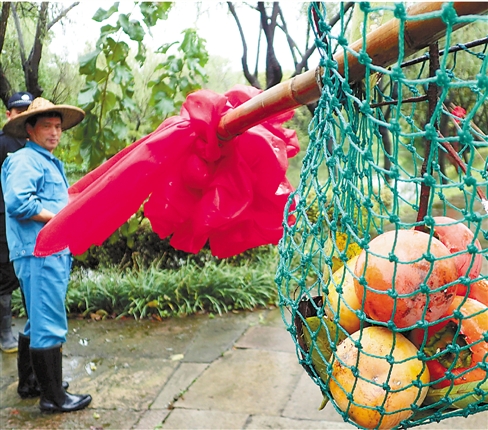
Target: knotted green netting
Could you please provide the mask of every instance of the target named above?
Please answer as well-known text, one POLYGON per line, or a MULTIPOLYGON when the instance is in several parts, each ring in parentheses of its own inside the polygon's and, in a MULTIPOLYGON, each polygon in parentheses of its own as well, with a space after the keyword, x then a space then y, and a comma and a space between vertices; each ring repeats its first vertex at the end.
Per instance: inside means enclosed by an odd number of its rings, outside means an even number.
POLYGON ((328 22, 337 11, 332 4, 311 3, 309 14, 321 56, 322 94, 309 129, 310 142, 303 163, 299 186, 288 202, 286 213, 295 221, 286 224, 281 246, 277 280, 282 317, 296 345, 298 360, 321 390, 329 411, 334 410, 359 428, 406 428, 488 410, 488 280, 487 252, 488 126, 488 17, 480 13, 459 15, 453 3, 440 4, 437 10, 411 15, 405 3, 356 3, 354 12, 341 2, 335 26, 328 22), (390 19, 398 20, 398 53, 392 65, 377 64, 370 53, 368 33, 390 19), (445 35, 407 58, 405 26, 410 22, 428 21, 439 17, 445 24, 445 35), (365 68, 364 79, 349 82, 347 54, 342 70, 337 62, 338 54, 351 52, 365 68), (358 53, 350 49, 354 35, 364 41, 358 53))

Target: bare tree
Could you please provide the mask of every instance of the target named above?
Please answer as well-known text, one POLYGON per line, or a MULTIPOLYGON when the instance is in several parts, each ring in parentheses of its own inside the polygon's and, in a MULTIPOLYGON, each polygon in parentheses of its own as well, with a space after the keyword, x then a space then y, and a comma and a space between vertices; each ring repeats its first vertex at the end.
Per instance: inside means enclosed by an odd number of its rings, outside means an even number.
MULTIPOLYGON (((49 29, 67 15, 69 11, 79 4, 79 2, 75 2, 58 12, 54 13, 54 8, 50 8, 50 2, 35 3, 25 2, 3 2, 0 19, 0 52, 3 50, 9 18, 12 15, 15 25, 20 58, 24 75, 25 87, 35 97, 42 95, 44 89, 40 86, 39 79, 39 69, 44 43, 48 35, 49 29), (26 18, 32 20, 36 26, 36 30, 32 46, 29 52, 26 44, 21 23, 22 18, 26 18), (54 15, 50 21, 49 17, 50 13, 54 15)), ((5 73, 0 56, 0 96, 5 106, 13 91, 11 83, 5 73)))
MULTIPOLYGON (((270 7, 267 7, 264 2, 258 2, 256 7, 250 6, 258 12, 259 16, 259 36, 257 50, 257 57, 259 56, 259 52, 261 40, 261 34, 264 34, 266 46, 266 88, 270 88, 280 82, 283 77, 283 73, 281 65, 276 56, 274 45, 275 36, 277 27, 285 33, 292 54, 296 59, 296 45, 289 33, 279 2, 273 2, 270 7)), ((258 58, 256 58, 255 68, 252 74, 249 67, 248 52, 248 47, 244 30, 240 19, 236 9, 232 2, 227 2, 228 8, 234 19, 238 28, 243 48, 243 54, 241 61, 244 75, 247 81, 254 87, 261 89, 261 85, 258 79, 258 58)))
MULTIPOLYGON (((281 65, 276 56, 275 49, 275 41, 276 31, 279 30, 285 35, 289 50, 293 60, 294 68, 293 76, 300 74, 308 70, 308 61, 314 52, 316 47, 310 36, 311 30, 310 24, 306 27, 307 35, 304 49, 301 50, 292 35, 290 31, 282 9, 279 2, 268 3, 262 2, 257 2, 257 6, 247 5, 258 12, 259 16, 259 25, 257 29, 260 37, 263 33, 266 46, 266 68, 265 72, 266 78, 266 88, 269 88, 281 82, 283 78, 283 73, 281 65)), ((240 36, 243 49, 243 54, 241 60, 243 73, 249 84, 261 90, 261 85, 258 79, 258 60, 261 37, 258 38, 257 55, 254 71, 250 70, 248 54, 248 46, 244 29, 241 20, 233 2, 227 2, 228 8, 236 23, 240 36)), ((333 26, 338 22, 341 16, 340 12, 330 19, 328 25, 333 26)), ((344 3, 343 10, 344 12, 348 11, 354 4, 353 2, 344 3)), ((313 112, 315 104, 309 106, 309 110, 313 112)), ((256 24, 249 31, 256 31, 256 24)))

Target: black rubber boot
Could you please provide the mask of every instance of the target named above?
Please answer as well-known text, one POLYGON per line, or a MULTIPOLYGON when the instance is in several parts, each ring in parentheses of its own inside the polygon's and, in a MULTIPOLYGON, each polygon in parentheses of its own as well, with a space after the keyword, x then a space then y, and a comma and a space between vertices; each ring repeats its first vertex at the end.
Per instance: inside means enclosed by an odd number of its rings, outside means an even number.
POLYGON ((17 344, 17 339, 13 335, 11 327, 12 314, 11 307, 11 293, 6 295, 1 295, 0 298, 0 348, 3 352, 10 353, 17 352, 18 345, 17 344))
POLYGON ((91 395, 77 395, 66 392, 62 385, 62 355, 61 344, 50 348, 38 349, 30 349, 33 368, 39 384, 41 393, 40 404, 40 410, 44 412, 68 412, 80 410, 88 406, 92 399, 91 395))
POLYGON ((30 338, 19 332, 18 347, 18 354, 17 359, 18 375, 19 381, 17 391, 21 398, 28 398, 40 396, 40 389, 32 367, 30 353, 30 338))
MULTIPOLYGON (((20 397, 24 399, 36 397, 40 395, 40 388, 34 373, 31 362, 30 349, 30 338, 19 332, 17 361, 18 369, 18 377, 19 379, 17 391, 20 397)), ((63 381, 62 385, 65 390, 68 389, 69 385, 67 381, 63 381)))

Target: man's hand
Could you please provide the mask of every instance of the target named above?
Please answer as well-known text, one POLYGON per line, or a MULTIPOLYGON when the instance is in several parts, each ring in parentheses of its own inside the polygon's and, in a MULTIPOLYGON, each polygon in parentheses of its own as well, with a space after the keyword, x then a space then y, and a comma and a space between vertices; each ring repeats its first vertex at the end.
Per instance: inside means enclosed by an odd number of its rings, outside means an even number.
POLYGON ((46 209, 42 209, 40 213, 30 218, 33 220, 47 223, 49 221, 56 215, 46 209))

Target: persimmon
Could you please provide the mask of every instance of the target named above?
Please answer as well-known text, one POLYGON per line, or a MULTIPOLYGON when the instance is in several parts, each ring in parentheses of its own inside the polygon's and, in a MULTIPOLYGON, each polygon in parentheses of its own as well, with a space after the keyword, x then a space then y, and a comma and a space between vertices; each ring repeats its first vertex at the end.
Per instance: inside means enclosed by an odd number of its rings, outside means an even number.
POLYGON ((454 259, 458 272, 458 277, 467 276, 472 279, 477 278, 481 272, 482 262, 482 257, 481 253, 470 253, 468 249, 470 244, 481 251, 482 247, 478 239, 475 239, 472 231, 465 225, 449 217, 434 217, 435 223, 434 230, 434 234, 449 250, 451 254, 455 254, 454 259))
POLYGON ((445 314, 449 318, 428 328, 428 330, 414 329, 410 334, 410 340, 429 357, 426 362, 435 388, 441 388, 451 385, 451 380, 445 376, 448 370, 454 375, 452 379, 454 385, 483 380, 488 377, 485 371, 478 364, 483 363, 488 355, 488 344, 485 337, 488 332, 488 307, 474 299, 456 296, 445 314), (455 317, 456 311, 460 312, 462 318, 455 317))
POLYGON ((372 319, 383 322, 393 321, 397 327, 404 328, 415 325, 418 320, 434 321, 440 318, 446 311, 453 300, 457 289, 457 269, 452 256, 446 246, 437 239, 424 232, 413 230, 400 230, 386 232, 374 238, 360 254, 356 263, 354 283, 357 296, 363 307, 364 312, 372 319))
POLYGON ((385 327, 371 326, 356 332, 339 344, 336 352, 332 358, 332 375, 329 384, 331 394, 340 409, 348 414, 349 418, 363 428, 395 428, 403 420, 412 415, 412 405, 420 405, 426 396, 430 379, 428 367, 417 358, 418 350, 406 337, 399 333, 395 334, 385 327), (361 350, 357 345, 360 341, 361 350))
POLYGON ((354 284, 354 276, 352 276, 358 256, 353 256, 346 264, 342 266, 333 274, 332 279, 328 286, 328 293, 326 299, 324 296, 324 310, 328 318, 332 320, 338 319, 338 323, 349 333, 353 333, 360 328, 360 320, 354 311, 361 309, 361 305, 356 294, 354 284))
POLYGON ((473 282, 469 286, 460 283, 457 293, 458 296, 463 296, 468 295, 468 297, 472 298, 478 301, 488 307, 488 279, 484 278, 473 282))

